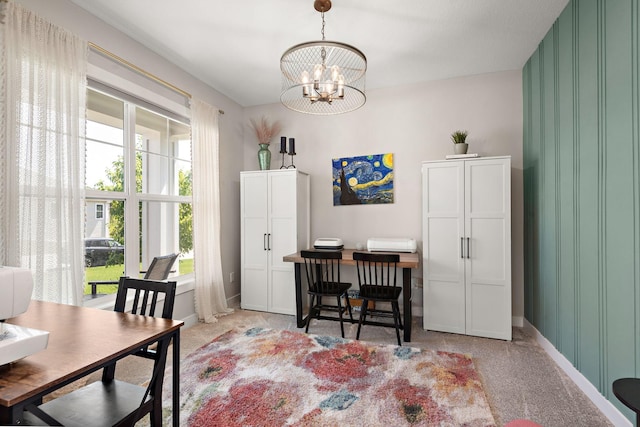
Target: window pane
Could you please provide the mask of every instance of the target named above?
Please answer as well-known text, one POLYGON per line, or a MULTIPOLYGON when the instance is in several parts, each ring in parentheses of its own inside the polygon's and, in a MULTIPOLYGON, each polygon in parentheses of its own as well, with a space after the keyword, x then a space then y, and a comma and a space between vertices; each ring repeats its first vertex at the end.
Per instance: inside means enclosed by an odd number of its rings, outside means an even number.
POLYGON ((140 204, 141 244, 141 259, 142 270, 146 271, 154 257, 166 255, 173 253, 180 253, 178 261, 173 267, 171 276, 189 273, 193 271, 193 248, 191 203, 155 202, 147 201, 140 204))
POLYGON ((138 193, 165 195, 190 195, 190 189, 180 188, 181 181, 186 176, 190 176, 191 164, 190 127, 186 125, 141 108, 136 108, 136 157, 139 162, 140 173, 139 171, 140 184, 137 188, 138 193))
POLYGON ((85 270, 86 282, 84 294, 88 298, 117 292, 117 281, 124 272, 124 201, 87 200, 85 204, 86 213, 85 238, 84 242, 85 250, 85 270), (104 282, 111 281, 115 283, 95 285, 95 289, 91 287, 91 282, 104 282), (102 206, 102 218, 98 218, 95 214, 102 206))
POLYGON ((124 119, 124 102, 95 91, 89 90, 87 94, 88 100, 87 123, 86 160, 86 188, 108 191, 123 191, 124 119))

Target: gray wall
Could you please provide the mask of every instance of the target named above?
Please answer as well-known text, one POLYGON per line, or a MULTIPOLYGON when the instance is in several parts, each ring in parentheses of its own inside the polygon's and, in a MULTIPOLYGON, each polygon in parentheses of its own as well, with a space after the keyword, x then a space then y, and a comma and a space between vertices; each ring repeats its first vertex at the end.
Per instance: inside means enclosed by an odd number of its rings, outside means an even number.
MULTIPOLYGON (((367 102, 362 108, 348 114, 333 116, 312 116, 290 111, 278 103, 245 109, 245 122, 266 115, 272 120, 280 120, 283 126, 282 135, 296 138, 295 166, 311 175, 311 237, 341 237, 349 248, 364 242, 370 237, 409 237, 417 240, 421 249, 422 224, 421 219, 421 161, 440 159, 454 152, 449 135, 457 129, 469 130, 469 151, 485 156, 512 155, 513 289, 513 313, 516 323, 521 322, 523 314, 522 207, 522 107, 521 70, 465 77, 413 85, 367 91, 367 102), (332 158, 382 153, 394 153, 394 203, 385 205, 332 206, 332 158)), ((257 140, 247 126, 244 138, 244 170, 257 169, 257 140)), ((272 168, 280 168, 279 139, 272 144, 272 168)), ((421 286, 422 270, 412 272, 416 285, 421 286)), ((421 308, 422 302, 418 288, 413 303, 421 308)))
POLYGON ((526 318, 606 397, 631 420, 633 415, 611 393, 611 384, 617 377, 638 376, 640 364, 640 222, 639 78, 640 42, 638 28, 640 13, 637 0, 572 0, 523 69, 524 118, 525 260, 525 282, 526 318))

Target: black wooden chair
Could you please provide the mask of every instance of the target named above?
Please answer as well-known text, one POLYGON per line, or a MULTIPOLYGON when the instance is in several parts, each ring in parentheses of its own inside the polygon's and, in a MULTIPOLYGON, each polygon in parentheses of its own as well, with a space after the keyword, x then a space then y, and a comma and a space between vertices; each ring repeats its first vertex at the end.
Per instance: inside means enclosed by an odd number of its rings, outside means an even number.
POLYGON ((397 264, 400 258, 398 254, 354 252, 352 257, 356 262, 359 285, 360 289, 359 293, 362 303, 356 339, 360 338, 361 327, 365 323, 367 315, 382 317, 393 317, 394 324, 370 321, 366 324, 389 327, 395 327, 398 345, 401 345, 400 329, 403 329, 398 300, 403 288, 397 283, 396 276, 397 264), (379 303, 390 303, 391 310, 381 309, 379 303), (375 308, 369 308, 369 301, 375 301, 375 308))
POLYGON ((347 296, 347 290, 351 287, 351 283, 344 283, 340 281, 340 261, 342 258, 342 253, 338 251, 322 251, 302 250, 301 255, 305 262, 305 267, 308 286, 308 294, 311 295, 310 311, 307 320, 305 331, 308 333, 310 323, 312 318, 321 319, 336 320, 335 317, 329 317, 321 315, 321 311, 328 311, 337 312, 340 323, 342 337, 344 337, 343 314, 348 310, 351 321, 353 321, 351 305, 347 296), (336 298, 337 304, 328 304, 323 302, 323 298, 336 298), (341 305, 343 296, 345 300, 345 306, 341 305))
MULTIPOLYGON (((28 410, 49 425, 80 426, 132 426, 149 413, 151 426, 162 426, 162 404, 160 400, 170 339, 166 338, 148 347, 141 348, 134 354, 154 361, 151 377, 148 386, 141 386, 114 379, 116 363, 103 369, 102 381, 97 381, 37 407, 28 410)), ((115 304, 114 311, 125 312, 127 303, 132 297, 131 314, 172 319, 176 288, 176 281, 159 281, 121 277, 115 304), (160 316, 155 316, 161 295, 164 299, 160 316)), ((24 414, 28 425, 35 425, 39 422, 30 414, 24 414)))
MULTIPOLYGON (((157 280, 166 280, 172 271, 171 269, 177 258, 178 254, 173 253, 168 255, 162 256, 154 257, 147 271, 141 271, 141 273, 145 273, 144 279, 157 280)), ((91 295, 96 296, 97 294, 97 286, 104 285, 114 285, 119 283, 119 281, 93 281, 88 283, 91 288, 91 295)))

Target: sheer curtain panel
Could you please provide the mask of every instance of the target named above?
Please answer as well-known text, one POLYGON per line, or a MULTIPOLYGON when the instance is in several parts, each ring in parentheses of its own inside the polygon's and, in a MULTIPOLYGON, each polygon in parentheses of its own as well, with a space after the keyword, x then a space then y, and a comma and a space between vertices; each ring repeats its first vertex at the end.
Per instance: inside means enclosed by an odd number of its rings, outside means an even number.
POLYGON ((207 323, 215 322, 217 317, 234 311, 228 308, 224 288, 221 257, 219 167, 219 154, 218 109, 199 100, 192 99, 191 106, 193 189, 193 214, 195 285, 195 307, 199 319, 207 323))
POLYGON ((0 121, 0 227, 0 265, 20 266, 31 270, 34 278, 34 299, 77 305, 82 303, 84 264, 83 257, 85 121, 87 43, 70 33, 49 23, 13 2, 0 2, 0 121))

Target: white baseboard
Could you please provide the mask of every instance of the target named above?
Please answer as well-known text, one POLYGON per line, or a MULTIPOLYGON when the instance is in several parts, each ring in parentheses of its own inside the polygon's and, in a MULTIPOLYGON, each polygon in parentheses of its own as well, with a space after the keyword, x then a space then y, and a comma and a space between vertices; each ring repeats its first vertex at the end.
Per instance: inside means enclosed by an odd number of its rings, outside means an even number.
POLYGON ((512 326, 514 327, 518 327, 522 328, 524 325, 524 317, 522 316, 512 316, 512 326))
POLYGON ((231 308, 239 308, 240 306, 240 304, 241 294, 239 293, 235 295, 227 298, 227 306, 231 308))
POLYGON ((188 328, 197 324, 198 324, 198 318, 196 314, 194 313, 181 320, 184 322, 183 328, 188 328))
POLYGON ((532 332, 535 337, 537 342, 554 361, 569 377, 578 387, 615 426, 623 427, 633 427, 633 423, 626 418, 610 401, 606 399, 588 379, 579 371, 574 367, 572 363, 553 346, 534 326, 524 319, 524 328, 532 332))

